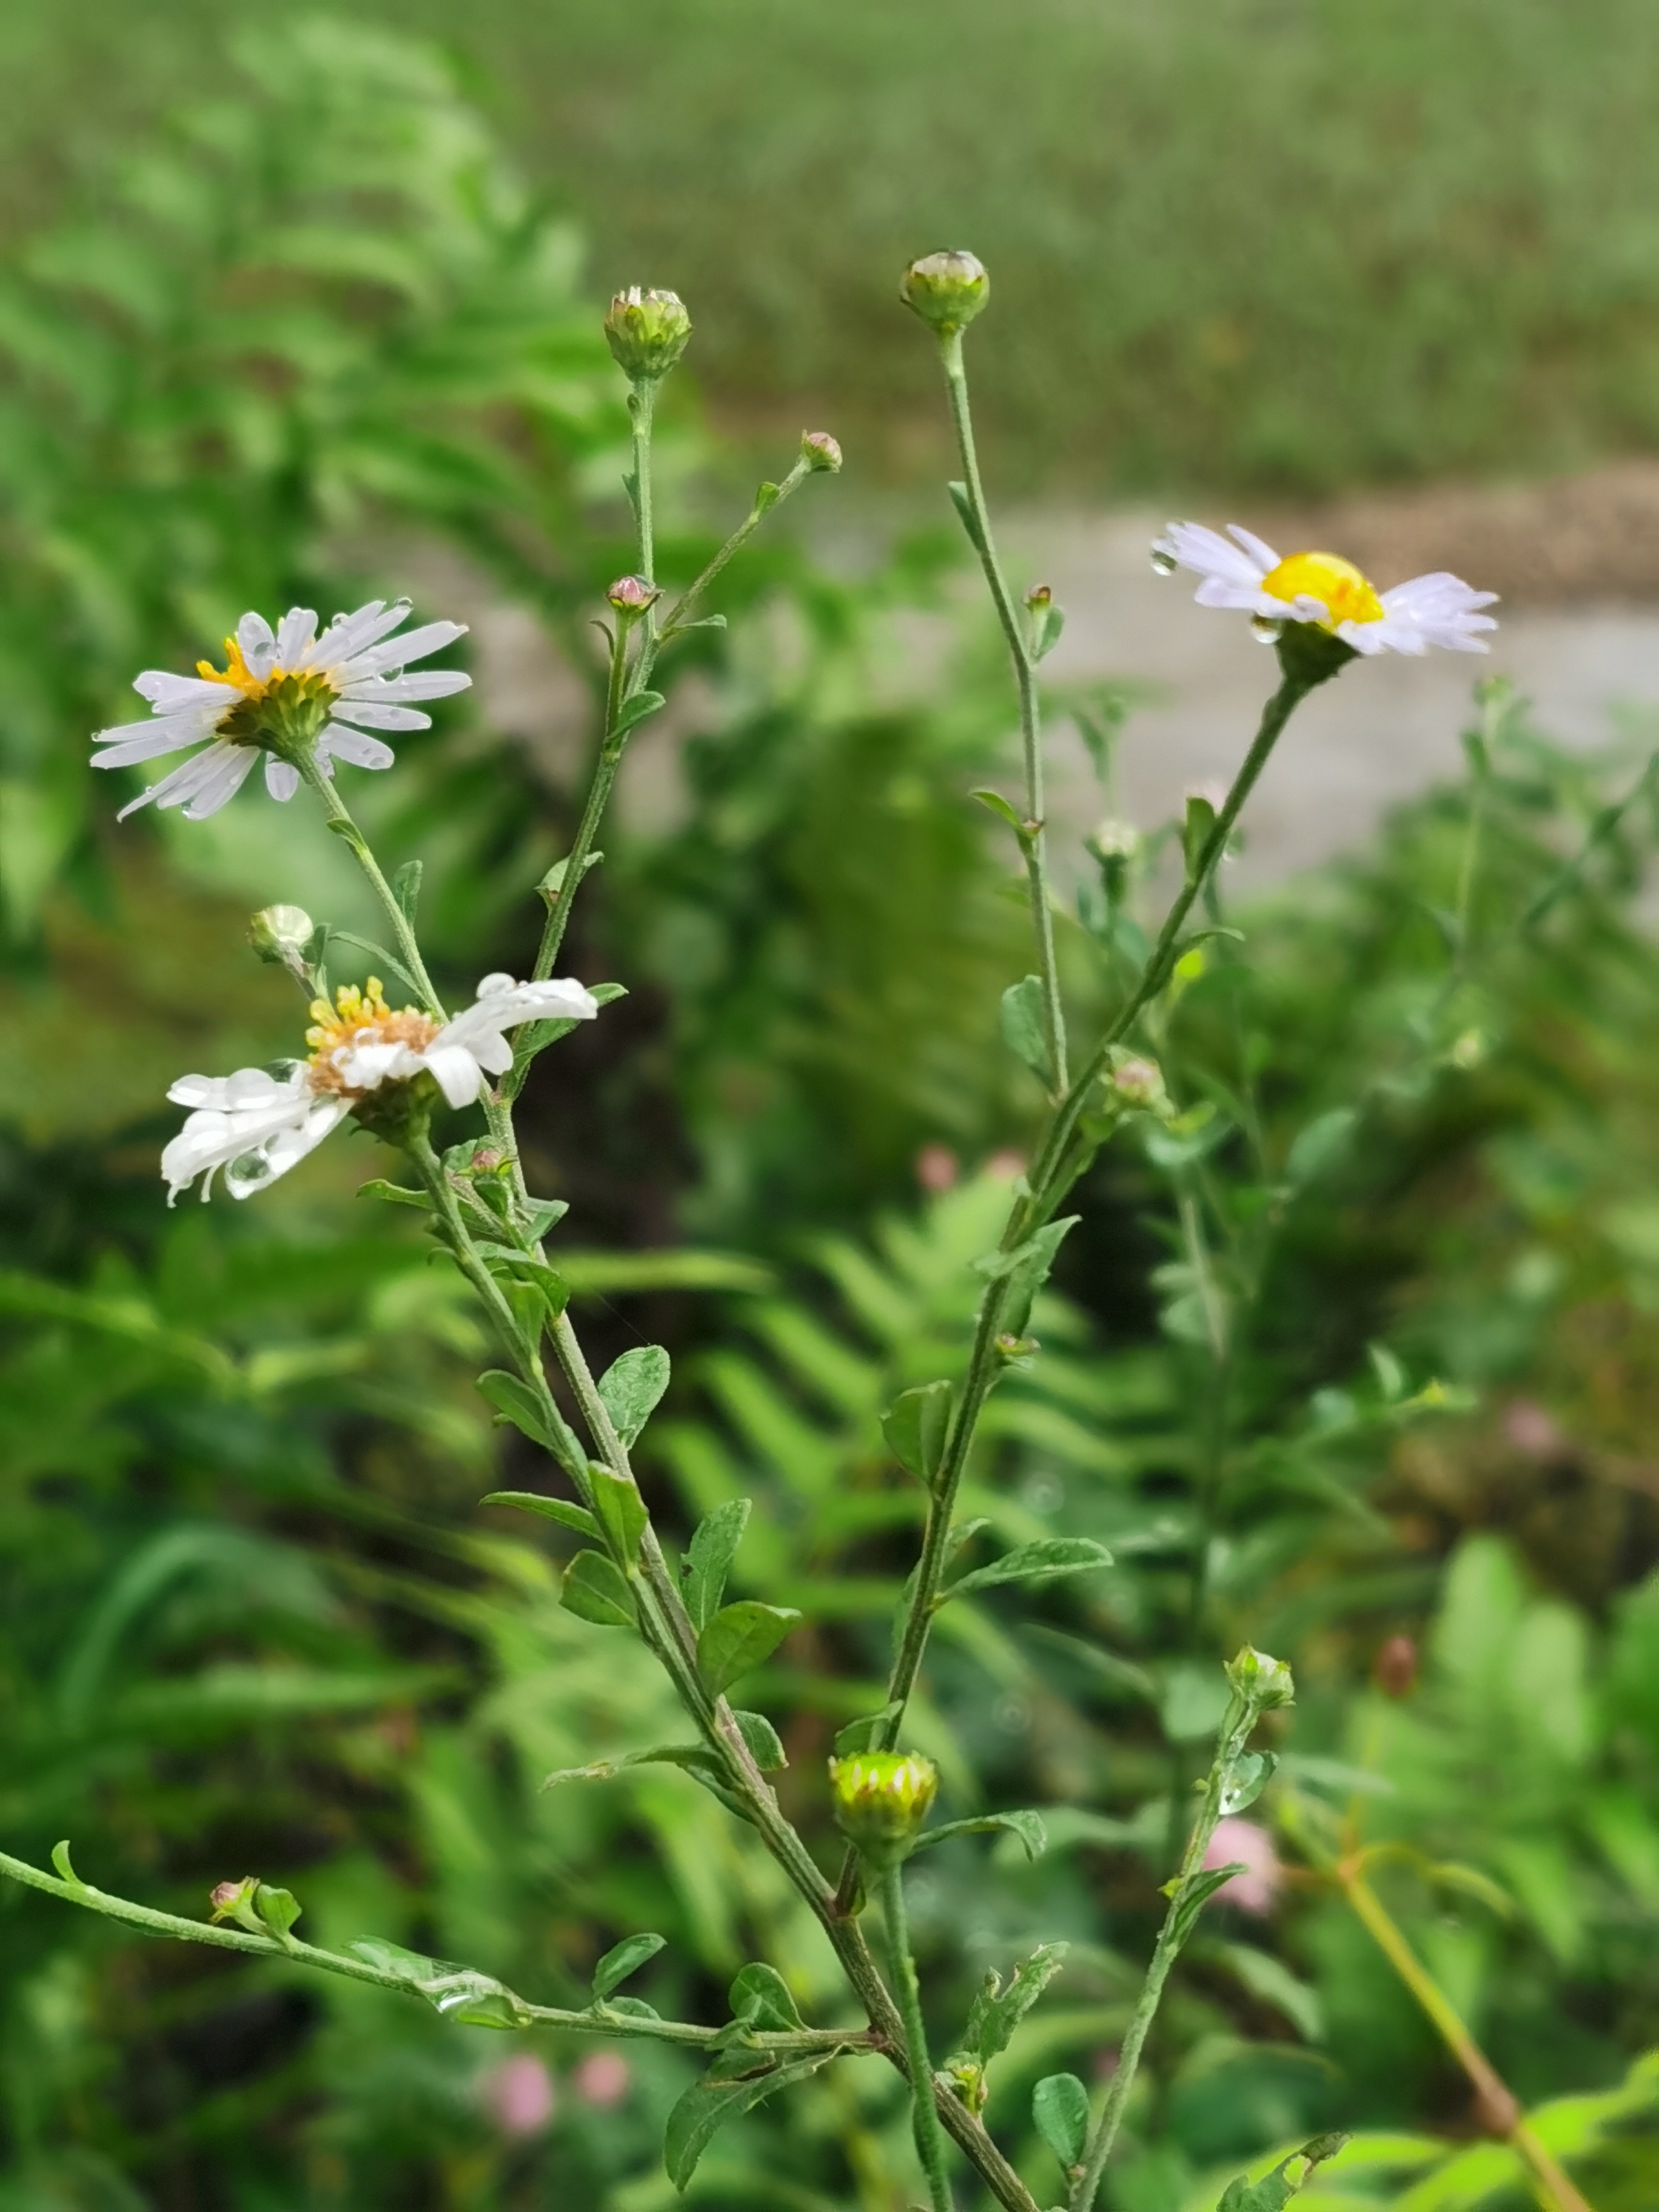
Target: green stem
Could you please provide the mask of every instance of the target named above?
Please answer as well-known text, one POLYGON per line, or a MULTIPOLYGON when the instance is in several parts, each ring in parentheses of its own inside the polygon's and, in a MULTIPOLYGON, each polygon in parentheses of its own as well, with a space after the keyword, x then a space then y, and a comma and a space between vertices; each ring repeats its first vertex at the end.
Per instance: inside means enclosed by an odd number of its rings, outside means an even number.
POLYGON ((941 353, 975 544, 1013 667, 1019 706, 1025 786, 1025 823, 1020 842, 1025 862, 1054 1095, 1061 1096, 1067 1088, 1066 1043, 1059 980, 1047 866, 1040 693, 1031 649, 997 555, 976 455, 960 330, 941 337, 941 353))
POLYGON ((332 779, 324 774, 313 750, 296 757, 295 763, 303 780, 322 802, 331 828, 349 846, 359 865, 374 890, 391 923, 401 958, 431 1014, 441 1022, 447 1018, 440 999, 429 978, 414 932, 361 830, 341 799, 332 779))
MULTIPOLYGON (((638 572, 648 583, 655 580, 652 455, 652 440, 658 379, 642 378, 630 384, 629 408, 632 426, 631 487, 637 534, 638 572)), ((643 635, 647 644, 655 635, 654 609, 647 609, 642 621, 643 635)))
POLYGON ((933 2071, 928 2051, 916 1972, 910 1948, 903 1896, 902 1864, 896 1856, 878 1869, 875 1878, 888 1938, 890 1976, 902 2019, 908 2074, 910 2081, 914 2136, 928 2185, 933 2212, 953 2212, 952 2198, 945 2167, 945 2152, 935 2098, 933 2071))
POLYGON ((787 500, 808 475, 813 472, 808 461, 799 459, 780 483, 763 485, 749 513, 675 603, 663 624, 658 647, 667 643, 685 626, 690 611, 770 512, 787 500))

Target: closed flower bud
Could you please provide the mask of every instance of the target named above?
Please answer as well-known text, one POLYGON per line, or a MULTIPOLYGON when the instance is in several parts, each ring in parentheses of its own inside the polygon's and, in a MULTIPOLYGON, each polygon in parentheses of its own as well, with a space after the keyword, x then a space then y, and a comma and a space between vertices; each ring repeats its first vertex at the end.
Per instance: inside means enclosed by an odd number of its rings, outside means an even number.
POLYGON ((630 380, 654 381, 667 374, 684 352, 693 327, 688 313, 678 295, 671 290, 646 289, 632 285, 614 296, 605 320, 605 333, 614 358, 630 380))
POLYGON ((1373 1678, 1378 1691, 1393 1700, 1402 1700, 1410 1694, 1416 1683, 1419 1664, 1419 1652, 1415 1640, 1402 1632, 1389 1638, 1377 1652, 1373 1665, 1373 1678))
POLYGON ((1024 596, 1024 604, 1028 610, 1037 611, 1046 609, 1053 604, 1053 588, 1044 581, 1032 584, 1024 596))
POLYGON ((630 617, 641 615, 652 606, 660 595, 659 588, 643 577, 629 574, 617 580, 608 588, 606 597, 611 606, 618 612, 630 617))
POLYGON ((1291 1667, 1246 1644, 1224 1669, 1235 1691, 1257 1711, 1266 1711, 1294 1704, 1294 1684, 1291 1667))
POLYGON ((842 465, 842 452, 838 441, 830 433, 821 430, 803 433, 799 454, 811 470, 818 472, 839 472, 842 465))
POLYGON ((862 1753, 830 1760, 830 1771, 837 1823, 853 1842, 874 1857, 902 1853, 919 1833, 938 1790, 938 1769, 920 1753, 862 1753))
POLYGON ((267 963, 293 966, 313 933, 314 925, 309 915, 296 905, 277 904, 261 910, 251 917, 247 940, 258 957, 267 963))
POLYGON ((961 330, 980 313, 988 299, 989 279, 984 266, 973 253, 961 250, 942 250, 922 256, 909 265, 902 282, 901 298, 925 322, 945 337, 961 330))
POLYGON ((1114 1066, 1109 1078, 1111 1090, 1124 1106, 1146 1109, 1155 1109, 1164 1101, 1164 1082, 1157 1063, 1140 1055, 1127 1055, 1114 1066))

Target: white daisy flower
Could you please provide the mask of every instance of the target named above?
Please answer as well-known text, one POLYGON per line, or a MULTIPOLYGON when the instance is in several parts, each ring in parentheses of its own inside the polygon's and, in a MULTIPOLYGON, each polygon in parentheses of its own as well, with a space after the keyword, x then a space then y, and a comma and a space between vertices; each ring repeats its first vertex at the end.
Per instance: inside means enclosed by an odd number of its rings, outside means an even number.
POLYGON ((216 811, 236 793, 263 750, 268 791, 278 800, 291 799, 301 781, 294 756, 313 745, 322 773, 331 776, 337 757, 372 770, 391 766, 393 750, 373 732, 424 729, 431 720, 414 705, 467 689, 472 678, 461 671, 404 674, 404 670, 464 635, 466 625, 447 621, 425 624, 398 639, 391 635, 411 611, 407 601, 372 601, 349 615, 337 615, 319 637, 313 610, 292 608, 274 629, 262 615, 247 612, 225 645, 228 664, 222 672, 201 660, 195 677, 147 670, 132 687, 151 702, 152 717, 97 732, 92 765, 113 769, 199 744, 202 749, 120 811, 119 819, 143 805, 182 805, 185 819, 199 820, 216 811))
POLYGON ((532 1019, 592 1019, 599 1009, 593 995, 572 978, 519 983, 503 972, 483 979, 474 1004, 445 1024, 411 1007, 395 1012, 385 1001, 380 980, 371 977, 365 990, 341 986, 332 1006, 320 1000, 313 1003, 313 1026, 306 1032, 312 1055, 279 1077, 252 1067, 222 1079, 191 1073, 172 1085, 169 1100, 193 1110, 162 1154, 161 1172, 169 1187, 169 1204, 203 1174, 204 1200, 220 1167, 231 1195, 240 1200, 276 1179, 317 1146, 346 1116, 369 1106, 385 1088, 428 1075, 452 1108, 469 1105, 514 1060, 506 1031, 532 1019))
POLYGON ((1380 594, 1360 570, 1338 555, 1304 551, 1282 558, 1269 546, 1238 525, 1229 526, 1228 538, 1192 522, 1172 523, 1152 549, 1154 565, 1165 574, 1182 567, 1203 578, 1194 598, 1203 605, 1249 611, 1264 623, 1308 623, 1335 635, 1357 653, 1371 656, 1387 650, 1419 657, 1431 646, 1481 653, 1490 649, 1477 634, 1497 628, 1494 619, 1480 611, 1495 602, 1497 594, 1477 592, 1449 572, 1423 575, 1380 594))

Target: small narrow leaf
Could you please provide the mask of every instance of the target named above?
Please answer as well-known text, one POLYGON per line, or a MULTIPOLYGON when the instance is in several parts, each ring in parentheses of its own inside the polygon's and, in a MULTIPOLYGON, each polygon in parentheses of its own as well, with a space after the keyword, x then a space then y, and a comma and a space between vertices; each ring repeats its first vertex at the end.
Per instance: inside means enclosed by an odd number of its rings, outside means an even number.
POLYGON ((1182 830, 1182 844, 1188 882, 1196 881, 1217 820, 1217 811, 1212 801, 1200 793, 1188 796, 1182 830))
POLYGON ((797 1609, 771 1606, 757 1601, 741 1601, 716 1613, 699 1637, 697 1651, 698 1668, 709 1689, 716 1694, 763 1662, 801 1618, 797 1609))
POLYGON ((751 1756, 763 1772, 779 1771, 787 1767, 788 1761, 781 1742, 774 1726, 765 1716, 755 1711, 734 1710, 732 1717, 751 1756))
POLYGON ((631 1447, 667 1389, 671 1372, 669 1353, 659 1346, 636 1346, 622 1354, 599 1382, 599 1394, 624 1446, 631 1447))
POLYGON ((646 1506, 634 1481, 598 1463, 590 1463, 589 1473, 594 1513, 613 1549, 631 1570, 637 1562, 641 1540, 648 1522, 646 1506))
POLYGON ((701 2081, 685 2092, 670 2112, 665 2132, 664 2163, 670 2179, 682 2192, 686 2188, 706 2148, 720 2128, 782 2088, 811 2077, 827 2060, 815 2056, 736 2081, 701 2081))
POLYGON ((477 1377, 477 1388, 496 1411, 498 1423, 510 1423, 551 1454, 559 1449, 542 1405, 529 1386, 506 1370, 489 1370, 477 1377))
POLYGON ((1224 1817, 1244 1811, 1256 1800, 1275 1771, 1278 1763, 1275 1754, 1265 1752, 1246 1752, 1236 1761, 1221 1795, 1220 1809, 1224 1817))
POLYGON ((393 896, 400 912, 413 928, 422 878, 422 862, 416 858, 405 863, 397 869, 391 880, 393 896))
POLYGON ((349 931, 336 928, 331 933, 335 940, 348 944, 370 955, 380 965, 396 975, 418 1001, 424 1001, 422 987, 398 955, 377 942, 349 931))
POLYGON ((619 1569, 606 1557, 592 1550, 577 1553, 566 1571, 561 1590, 561 1603, 576 1616, 598 1625, 632 1627, 636 1626, 636 1616, 629 1584, 619 1569))
POLYGON ((966 484, 959 481, 951 481, 947 485, 948 493, 970 543, 978 552, 984 553, 984 542, 966 484))
POLYGON ((943 1460, 951 1418, 951 1387, 948 1382, 940 1381, 905 1390, 881 1416, 883 1437, 902 1465, 931 1487, 943 1460))
POLYGON ((70 1859, 70 1845, 67 1838, 58 1842, 52 1848, 51 1855, 52 1865, 62 1880, 79 1891, 87 1887, 75 1872, 70 1859))
MULTIPOLYGON (((553 864, 538 885, 538 893, 550 909, 556 904, 562 892, 568 867, 568 856, 553 864)), ((583 879, 591 868, 601 863, 605 856, 601 851, 590 851, 585 859, 581 872, 583 879)))
POLYGON ((291 1929, 301 1915, 302 1908, 290 1891, 260 1882, 254 1893, 254 1905, 258 1917, 270 1934, 285 1944, 289 1942, 291 1929))
POLYGON ((1192 1876, 1183 1889, 1179 1883, 1165 1884, 1163 1894, 1180 1893, 1170 1923, 1171 1936, 1177 1946, 1185 1942, 1204 1904, 1237 1875, 1248 1871, 1242 1862, 1235 1862, 1218 1869, 1206 1869, 1192 1876))
POLYGON ((539 1243, 569 1210, 568 1202, 562 1200, 530 1200, 526 1203, 524 1219, 524 1232, 532 1243, 539 1243))
POLYGON ((1063 2167, 1068 2170, 1081 2162, 1086 2144, 1089 2117, 1088 2093, 1081 2081, 1072 2074, 1059 2074, 1039 2081, 1032 2094, 1033 2121, 1040 2136, 1063 2167))
POLYGON ((691 1539, 683 1571, 684 1602, 695 1628, 702 1632, 720 1607, 728 1575, 751 1510, 751 1501, 745 1498, 731 1499, 714 1508, 700 1523, 691 1539))
POLYGON ((1024 818, 1010 801, 1000 793, 988 787, 975 789, 970 795, 1010 827, 1024 846, 1028 836, 1027 825, 1024 818))
POLYGON ((640 1765, 669 1764, 688 1771, 713 1770, 715 1758, 706 1745, 697 1742, 682 1744, 661 1745, 570 1769, 555 1771, 545 1777, 541 1785, 544 1790, 574 1781, 605 1781, 640 1765))
POLYGON ((665 1948, 666 1939, 659 1934, 647 1932, 629 1936, 605 1954, 596 1966, 592 1976, 591 1987, 595 2002, 601 2002, 634 1973, 665 1948))
POLYGON ((1042 985, 1038 976, 1029 975, 1004 990, 1000 1002, 1000 1030, 1006 1045, 1047 1087, 1052 1087, 1053 1074, 1047 1036, 1042 985))
POLYGON ((629 732, 665 705, 665 696, 652 690, 641 690, 623 702, 608 734, 612 739, 629 732))
POLYGON ((1344 1107, 1321 1115, 1304 1127, 1294 1140, 1285 1160, 1285 1181, 1296 1188, 1315 1181, 1345 1151, 1358 1119, 1356 1110, 1344 1107))
POLYGON ((359 1186, 356 1194, 359 1198, 377 1198, 383 1200, 416 1207, 431 1212, 434 1202, 425 1192, 400 1186, 383 1178, 373 1178, 359 1186))
POLYGON ((1103 1546, 1088 1538, 1054 1538, 1039 1540, 1014 1548, 990 1565, 965 1574, 940 1594, 939 1604, 969 1592, 1004 1583, 1051 1580, 1110 1565, 1113 1554, 1103 1546))
POLYGON ((742 1967, 731 1985, 729 1997, 734 2021, 758 2032, 792 2032, 805 2026, 793 1995, 780 1972, 768 1963, 757 1962, 742 1967))
POLYGON ((1023 1845, 1028 1862, 1035 1862, 1047 1848, 1047 1829, 1040 1814, 1031 1810, 1016 1810, 965 1818, 923 1831, 912 1845, 913 1853, 951 1838, 973 1833, 1002 1832, 1015 1835, 1023 1845))
POLYGON ((599 1523, 587 1510, 574 1503, 539 1494, 513 1491, 489 1492, 480 1500, 480 1504, 509 1506, 549 1518, 586 1537, 597 1538, 600 1534, 599 1523))

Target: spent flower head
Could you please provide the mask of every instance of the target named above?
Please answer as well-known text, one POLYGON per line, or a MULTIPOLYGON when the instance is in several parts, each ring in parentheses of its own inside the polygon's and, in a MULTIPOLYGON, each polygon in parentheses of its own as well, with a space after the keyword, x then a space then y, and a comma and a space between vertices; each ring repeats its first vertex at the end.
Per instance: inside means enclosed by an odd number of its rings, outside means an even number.
POLYGON ((902 1852, 918 1835, 937 1793, 939 1773, 933 1763, 918 1753, 864 1752, 830 1760, 830 1771, 836 1821, 851 1840, 873 1856, 902 1852))
POLYGON ((902 281, 900 298, 928 325, 945 337, 960 331, 981 312, 988 301, 989 278, 983 264, 970 251, 943 248, 919 258, 909 264, 902 281))
POLYGON ((403 672, 465 635, 465 625, 441 620, 393 637, 411 611, 410 601, 374 601, 334 620, 319 637, 314 611, 292 608, 274 629, 258 612, 246 613, 224 644, 225 668, 203 659, 193 676, 146 670, 132 686, 151 703, 151 718, 98 732, 92 766, 115 769, 198 745, 190 758, 120 810, 119 819, 145 804, 182 807, 185 819, 199 820, 216 811, 233 797, 263 753, 270 795, 285 801, 298 789, 303 760, 331 778, 336 759, 374 770, 391 766, 394 752, 374 732, 425 729, 431 719, 414 704, 467 689, 472 678, 464 672, 403 672))
POLYGON ((1225 1668, 1226 1675, 1234 1690, 1259 1712, 1289 1706, 1294 1703, 1294 1683, 1291 1666, 1246 1644, 1225 1668))
POLYGON ((673 290, 634 286, 614 295, 604 322, 605 338, 619 367, 634 381, 656 382, 668 374, 684 353, 693 327, 684 303, 673 290))
POLYGON ((799 454, 809 468, 817 472, 839 472, 842 466, 842 451, 839 441, 828 431, 818 430, 803 433, 799 454))

